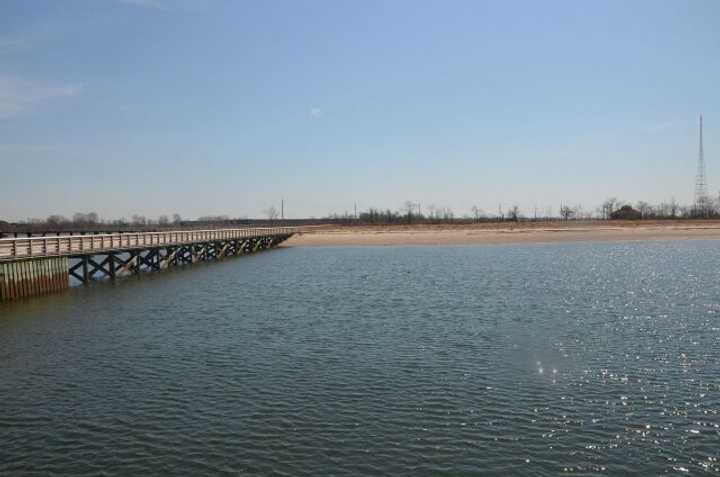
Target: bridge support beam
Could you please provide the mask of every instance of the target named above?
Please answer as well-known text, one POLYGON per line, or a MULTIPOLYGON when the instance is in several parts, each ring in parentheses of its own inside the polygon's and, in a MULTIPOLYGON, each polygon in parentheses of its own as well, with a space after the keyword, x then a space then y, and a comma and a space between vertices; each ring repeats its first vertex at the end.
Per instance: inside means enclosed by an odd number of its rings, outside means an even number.
POLYGON ((10 262, 0 262, 0 301, 10 301, 32 296, 44 295, 69 288, 68 269, 68 257, 55 257, 48 258, 28 259, 10 262))
POLYGON ((123 276, 136 275, 142 273, 159 271, 172 267, 196 263, 202 261, 220 261, 229 257, 244 255, 273 248, 287 239, 291 235, 275 235, 273 236, 243 239, 234 239, 184 245, 152 248, 153 249, 111 252, 101 254, 73 256, 75 263, 70 266, 69 275, 81 283, 86 284, 98 279, 115 279, 123 276))

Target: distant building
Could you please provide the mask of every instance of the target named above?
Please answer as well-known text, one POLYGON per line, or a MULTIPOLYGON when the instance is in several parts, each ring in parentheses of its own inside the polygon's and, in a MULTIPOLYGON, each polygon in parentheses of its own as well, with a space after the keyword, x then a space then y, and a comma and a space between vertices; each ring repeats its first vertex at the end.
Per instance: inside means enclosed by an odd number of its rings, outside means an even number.
POLYGON ((631 206, 629 205, 625 205, 610 214, 610 218, 614 220, 639 220, 642 218, 642 214, 631 206))

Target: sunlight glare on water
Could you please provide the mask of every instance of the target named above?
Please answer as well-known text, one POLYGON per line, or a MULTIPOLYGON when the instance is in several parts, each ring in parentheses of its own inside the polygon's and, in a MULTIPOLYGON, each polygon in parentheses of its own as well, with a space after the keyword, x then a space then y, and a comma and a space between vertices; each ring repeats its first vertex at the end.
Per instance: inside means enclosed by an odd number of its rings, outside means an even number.
POLYGON ((430 247, 284 248, 257 255, 71 291, 66 294, 0 307, 0 475, 78 475, 147 473, 293 475, 472 475, 643 474, 720 472, 720 256, 715 242, 676 242, 430 247))

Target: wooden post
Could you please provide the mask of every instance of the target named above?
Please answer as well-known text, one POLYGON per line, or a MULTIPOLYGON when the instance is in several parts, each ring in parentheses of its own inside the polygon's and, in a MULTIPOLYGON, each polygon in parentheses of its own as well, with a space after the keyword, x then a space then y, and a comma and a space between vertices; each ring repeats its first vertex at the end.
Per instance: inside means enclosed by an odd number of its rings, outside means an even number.
POLYGON ((0 301, 9 301, 34 296, 45 295, 59 290, 66 289, 69 285, 68 278, 67 257, 56 258, 43 258, 29 259, 12 262, 0 262, 0 301))
POLYGON ((88 256, 84 256, 80 259, 82 260, 83 281, 86 285, 89 281, 88 266, 88 256))
POLYGON ((114 281, 116 278, 115 270, 116 272, 115 263, 115 257, 114 253, 109 253, 108 256, 108 266, 110 279, 114 281))

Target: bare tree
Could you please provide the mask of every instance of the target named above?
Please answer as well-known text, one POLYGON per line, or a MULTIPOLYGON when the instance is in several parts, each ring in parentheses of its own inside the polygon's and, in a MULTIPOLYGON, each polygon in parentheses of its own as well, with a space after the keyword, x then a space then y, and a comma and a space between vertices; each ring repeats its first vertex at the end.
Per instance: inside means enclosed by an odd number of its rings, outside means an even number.
POLYGON ((77 225, 85 224, 87 222, 87 218, 86 214, 78 212, 77 212, 73 214, 73 217, 72 222, 77 225))
POLYGON ((95 212, 91 212, 87 213, 76 212, 73 216, 72 222, 77 225, 92 225, 100 223, 99 215, 95 212))
POLYGON ((575 210, 568 206, 564 204, 560 206, 560 215, 563 220, 569 220, 574 217, 575 213, 575 210))
POLYGON ((518 222, 520 217, 520 211, 518 206, 517 205, 513 205, 508 211, 508 219, 512 221, 518 222))
POLYGON ((174 213, 172 218, 173 224, 178 225, 180 225, 182 221, 180 214, 176 213, 174 213))
POLYGON ((678 203, 674 197, 672 197, 668 205, 671 218, 676 218, 678 214, 680 207, 678 203))
POLYGON ((273 205, 263 211, 264 214, 267 218, 271 222, 277 219, 279 215, 277 208, 273 205))
POLYGON ((484 212, 477 205, 473 205, 471 208, 472 215, 475 221, 479 223, 480 218, 484 216, 484 212))
POLYGON ((417 205, 413 202, 408 200, 404 204, 403 210, 405 213, 407 220, 408 223, 412 223, 413 217, 414 212, 417 207, 417 205))
POLYGON ((203 223, 201 222, 208 223, 217 223, 226 222, 230 220, 229 216, 225 215, 215 215, 211 216, 202 216, 197 218, 197 221, 203 223))
POLYGON ((650 204, 644 201, 638 201, 636 205, 637 210, 640 212, 641 218, 641 219, 645 219, 649 218, 651 214, 652 208, 650 204))
POLYGON ((619 202, 616 197, 612 197, 605 200, 602 205, 603 217, 605 220, 609 219, 612 212, 617 208, 619 208, 619 202))
POLYGON ((446 207, 442 209, 441 208, 442 214, 442 219, 445 221, 452 221, 454 218, 454 213, 451 208, 447 207, 446 207))
POLYGON ((169 217, 166 215, 160 215, 158 218, 158 224, 162 226, 167 226, 169 223, 169 217))
POLYGON ((56 215, 51 215, 46 219, 46 223, 49 225, 55 226, 69 222, 68 221, 68 220, 65 216, 54 214, 56 215))

